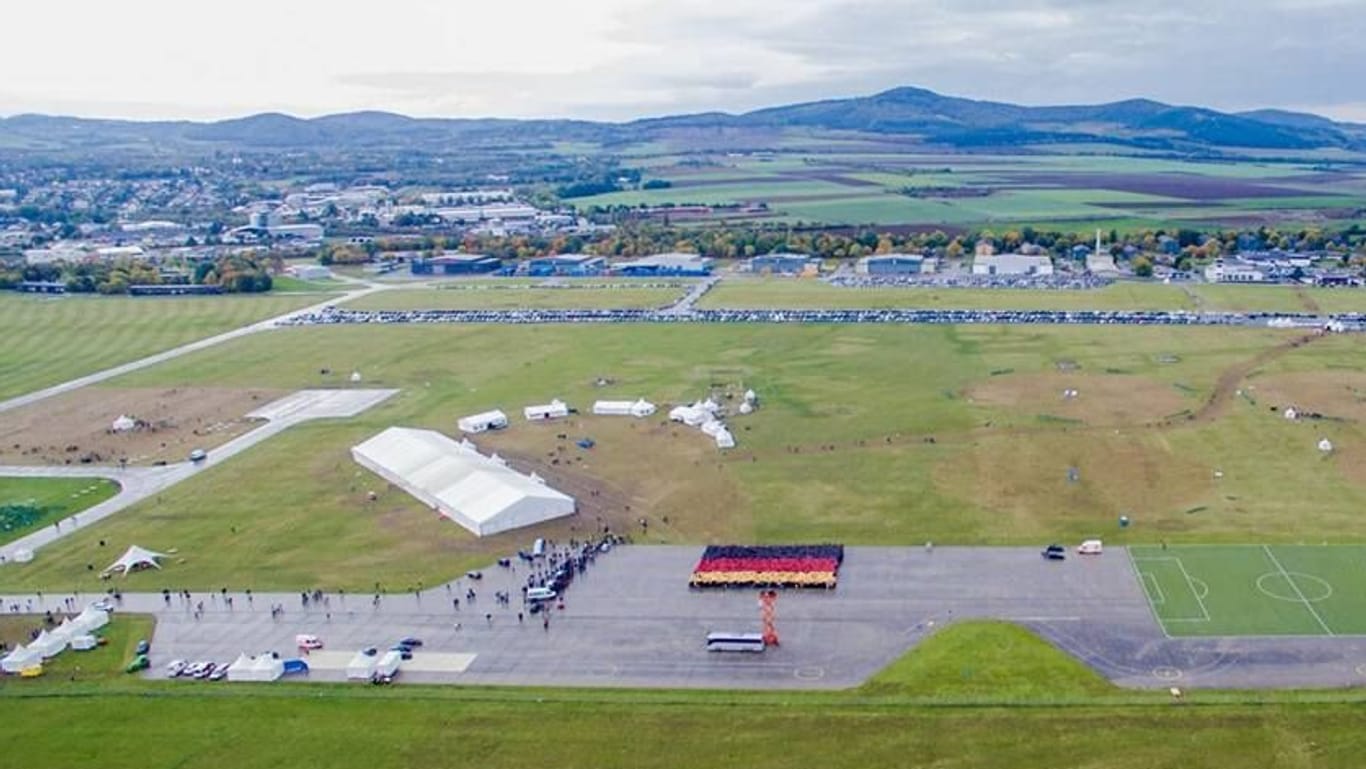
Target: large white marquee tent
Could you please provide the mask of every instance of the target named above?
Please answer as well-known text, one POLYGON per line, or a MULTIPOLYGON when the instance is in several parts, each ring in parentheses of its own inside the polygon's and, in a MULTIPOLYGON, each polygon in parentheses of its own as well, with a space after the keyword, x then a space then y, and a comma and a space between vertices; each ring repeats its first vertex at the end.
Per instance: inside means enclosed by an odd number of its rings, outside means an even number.
POLYGON ((577 508, 574 499, 551 488, 535 476, 522 475, 497 458, 483 456, 468 442, 459 443, 436 431, 398 427, 392 427, 352 448, 352 455, 357 462, 467 529, 478 536, 490 535, 573 514, 577 508))

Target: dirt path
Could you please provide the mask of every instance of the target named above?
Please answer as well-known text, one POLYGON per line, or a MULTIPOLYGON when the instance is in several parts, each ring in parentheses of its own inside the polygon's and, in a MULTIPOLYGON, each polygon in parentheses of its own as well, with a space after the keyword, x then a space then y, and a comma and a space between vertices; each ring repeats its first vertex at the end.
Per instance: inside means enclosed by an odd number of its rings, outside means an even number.
POLYGON ((1194 414, 1190 422, 1207 423, 1225 414, 1237 395, 1240 383, 1254 370, 1292 351, 1321 338, 1320 334, 1315 333, 1298 337, 1270 348, 1243 362, 1230 367, 1220 374, 1210 397, 1194 414))
POLYGON ((1302 288, 1296 287, 1295 292, 1296 296, 1299 300, 1307 312, 1318 314, 1322 314, 1322 309, 1318 303, 1302 288))

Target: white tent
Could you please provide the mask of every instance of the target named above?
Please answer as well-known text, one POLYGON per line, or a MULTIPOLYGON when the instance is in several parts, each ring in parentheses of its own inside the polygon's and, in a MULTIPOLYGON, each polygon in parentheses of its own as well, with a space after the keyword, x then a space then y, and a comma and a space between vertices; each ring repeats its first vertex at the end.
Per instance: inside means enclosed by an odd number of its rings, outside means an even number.
POLYGON ((136 426, 135 420, 125 415, 121 415, 114 420, 111 427, 114 432, 125 432, 133 430, 136 426))
POLYGON ((669 414, 670 420, 683 423, 692 427, 698 427, 712 418, 712 413, 696 404, 692 406, 678 406, 671 410, 669 414))
POLYGON ((72 649, 78 651, 87 651, 95 649, 98 645, 98 638, 90 634, 76 635, 71 639, 70 644, 72 649))
POLYGON ((642 418, 655 413, 656 409, 655 405, 643 399, 639 399, 635 401, 611 401, 601 400, 594 403, 593 413, 597 415, 620 416, 630 416, 638 418, 642 418))
POLYGON ((696 404, 694 404, 695 408, 699 408, 715 415, 722 407, 709 397, 707 399, 696 404))
POLYGON ((73 620, 73 624, 79 633, 90 633, 107 625, 109 621, 109 613, 93 606, 88 606, 73 620))
POLYGON ((243 653, 229 666, 227 676, 228 680, 234 682, 268 682, 276 680, 283 675, 283 661, 269 654, 264 654, 257 657, 251 657, 243 653))
POLYGON ((713 419, 703 423, 700 427, 701 432, 711 437, 715 437, 718 433, 726 431, 725 425, 717 420, 713 419))
POLYGON ((428 506, 479 536, 489 535, 572 514, 577 510, 574 499, 508 467, 502 460, 484 456, 436 431, 393 427, 352 448, 352 456, 358 463, 398 486, 428 506))
POLYGON ((744 395, 744 399, 746 403, 753 404, 757 402, 757 395, 753 389, 748 389, 744 395))
POLYGON ((554 399, 548 404, 528 406, 524 408, 524 416, 529 421, 536 421, 567 417, 569 413, 567 405, 558 399, 554 399))
POLYGON ((508 424, 508 419, 506 414, 500 410, 494 410, 461 418, 457 422, 460 431, 467 433, 479 433, 489 430, 506 428, 508 424))
POLYGON ((1298 412, 1292 407, 1286 408, 1283 415, 1286 420, 1293 421, 1298 418, 1298 412))
POLYGON ((362 382, 362 376, 359 371, 353 371, 349 378, 351 383, 357 384, 362 382))
POLYGON ((743 415, 747 415, 753 412, 754 408, 753 404, 749 401, 745 401, 740 405, 738 409, 739 413, 743 415))
POLYGON ((8 654, 0 660, 0 670, 6 673, 17 673, 27 668, 41 664, 43 658, 41 654, 31 649, 27 649, 20 643, 8 654))
POLYGON ((68 644, 73 637, 82 633, 78 629, 72 622, 70 618, 64 618, 60 625, 51 632, 52 636, 62 641, 64 645, 68 644))
POLYGON ((1334 446, 1330 440, 1326 438, 1322 438, 1318 443, 1317 446, 1320 451, 1326 453, 1332 452, 1334 450, 1334 446))
POLYGON ((351 680, 369 680, 374 672, 378 661, 377 655, 368 655, 358 651, 348 664, 346 670, 346 677, 351 680))
POLYGON ((732 434, 723 427, 714 436, 717 447, 721 449, 727 449, 734 448, 736 444, 732 434))
POLYGON ((54 657, 66 648, 67 640, 45 630, 28 646, 29 650, 39 655, 44 659, 54 657))
POLYGON ((158 553, 133 545, 114 563, 106 569, 104 573, 122 572, 125 576, 130 573, 139 569, 153 567, 161 569, 157 559, 164 558, 164 554, 158 553))

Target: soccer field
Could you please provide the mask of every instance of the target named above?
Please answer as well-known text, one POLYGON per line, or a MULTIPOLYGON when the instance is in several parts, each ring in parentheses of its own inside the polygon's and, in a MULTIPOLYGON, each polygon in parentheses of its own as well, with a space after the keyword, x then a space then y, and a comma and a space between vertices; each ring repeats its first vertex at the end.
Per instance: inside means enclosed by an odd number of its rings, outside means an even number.
POLYGON ((1258 545, 1212 546, 1193 545, 1167 548, 1135 547, 1130 550, 1136 570, 1155 613, 1169 636, 1321 636, 1366 635, 1366 546, 1258 545))

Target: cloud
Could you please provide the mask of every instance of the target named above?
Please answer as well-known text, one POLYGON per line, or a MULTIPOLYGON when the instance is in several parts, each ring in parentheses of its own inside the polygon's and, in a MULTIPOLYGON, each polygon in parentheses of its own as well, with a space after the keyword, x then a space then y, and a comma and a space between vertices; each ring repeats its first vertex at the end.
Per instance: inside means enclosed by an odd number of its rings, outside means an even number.
POLYGON ((1323 108, 1366 103, 1366 16, 1357 12, 1361 0, 889 0, 595 0, 475 4, 428 0, 392 0, 379 10, 355 0, 302 0, 284 5, 268 0, 238 0, 232 9, 207 16, 173 0, 125 0, 81 11, 82 24, 66 24, 68 11, 33 3, 16 6, 13 27, 28 30, 0 49, 0 64, 8 73, 0 113, 85 104, 106 114, 223 115, 268 108, 307 114, 355 109, 385 109, 421 115, 582 117, 612 120, 690 111, 741 111, 791 101, 865 94, 900 85, 916 85, 955 95, 1037 104, 1108 101, 1137 96, 1229 109, 1310 104, 1323 108), (110 40, 154 40, 156 45, 124 46, 110 56, 110 40))

